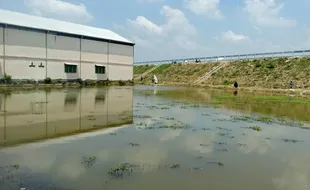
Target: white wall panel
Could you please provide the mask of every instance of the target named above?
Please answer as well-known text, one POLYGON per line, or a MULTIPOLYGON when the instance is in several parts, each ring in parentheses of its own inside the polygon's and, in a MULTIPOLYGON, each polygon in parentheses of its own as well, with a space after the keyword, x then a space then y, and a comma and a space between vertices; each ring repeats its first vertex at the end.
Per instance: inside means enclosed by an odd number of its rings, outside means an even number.
POLYGON ((129 66, 113 65, 109 65, 108 72, 108 76, 109 80, 132 80, 133 78, 133 66, 129 66))
POLYGON ((6 68, 5 66, 6 72, 7 74, 12 76, 13 79, 33 79, 35 80, 44 79, 46 75, 46 71, 45 67, 43 68, 37 66, 41 63, 41 61, 37 62, 34 61, 33 64, 34 62, 35 67, 29 67, 29 66, 31 63, 31 61, 25 60, 21 60, 7 59, 6 62, 6 68))
POLYGON ((105 42, 102 42, 98 41, 88 40, 82 39, 82 52, 96 53, 101 54, 107 54, 107 44, 109 43, 105 42))
POLYGON ((82 52, 81 60, 84 61, 102 62, 107 62, 107 54, 90 53, 86 52, 82 52))
POLYGON ((77 64, 77 73, 65 73, 64 67, 64 63, 62 62, 58 62, 48 61, 47 68, 47 77, 50 77, 52 79, 76 79, 80 78, 80 72, 79 74, 80 68, 79 64, 78 62, 74 62, 77 64))
POLYGON ((46 54, 45 45, 45 33, 28 31, 6 28, 5 33, 6 47, 5 51, 7 56, 29 57, 40 58, 45 58, 46 54))
MULTIPOLYGON (((0 56, 3 56, 4 45, 3 38, 4 31, 3 27, 0 27, 0 56)), ((3 78, 4 72, 4 57, 0 57, 0 78, 3 78)))
POLYGON ((109 63, 119 63, 124 64, 133 65, 133 57, 128 56, 124 56, 120 55, 110 54, 109 57, 109 63))
POLYGON ((3 34, 4 30, 3 27, 0 27, 0 56, 4 55, 3 54, 3 44, 4 46, 3 38, 3 34))
POLYGON ((47 43, 48 41, 47 48, 48 46, 47 55, 48 59, 70 60, 74 60, 79 61, 80 59, 80 39, 53 35, 49 34, 47 37, 47 43))
POLYGON ((3 78, 4 74, 4 59, 2 58, 0 58, 0 78, 3 78))
POLYGON ((122 55, 127 56, 131 56, 132 58, 133 54, 133 46, 124 45, 109 43, 109 54, 122 55))
MULTIPOLYGON (((106 80, 107 78, 107 74, 96 74, 95 71, 95 62, 94 64, 88 63, 83 63, 82 61, 81 70, 81 77, 84 81, 85 79, 98 80, 106 80)), ((108 72, 107 67, 106 65, 106 73, 108 72)), ((102 65, 105 65, 103 62, 102 65)))

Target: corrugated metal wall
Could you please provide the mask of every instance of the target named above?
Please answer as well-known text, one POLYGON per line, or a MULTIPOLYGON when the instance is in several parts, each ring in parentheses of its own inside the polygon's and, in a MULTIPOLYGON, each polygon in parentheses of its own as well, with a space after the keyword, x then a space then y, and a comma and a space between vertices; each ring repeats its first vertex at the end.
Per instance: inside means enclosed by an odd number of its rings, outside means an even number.
POLYGON ((133 77, 133 46, 116 44, 64 36, 51 33, 47 33, 36 31, 29 31, 10 28, 1 28, 0 33, 1 38, 0 41, 1 46, 0 49, 1 62, 0 67, 0 72, 3 76, 4 72, 10 75, 15 79, 30 79, 41 80, 47 77, 54 79, 75 79, 80 78, 84 79, 103 80, 131 80, 133 77), (64 64, 65 62, 76 64, 78 68, 76 73, 65 73, 64 68, 64 64), (95 74, 95 64, 98 64, 106 66, 106 74, 95 74), (5 48, 5 57, 4 54, 3 48, 5 48), (5 37, 5 46, 3 41, 5 37), (30 67, 31 64, 35 66, 30 67), (44 65, 40 67, 39 65, 44 65))

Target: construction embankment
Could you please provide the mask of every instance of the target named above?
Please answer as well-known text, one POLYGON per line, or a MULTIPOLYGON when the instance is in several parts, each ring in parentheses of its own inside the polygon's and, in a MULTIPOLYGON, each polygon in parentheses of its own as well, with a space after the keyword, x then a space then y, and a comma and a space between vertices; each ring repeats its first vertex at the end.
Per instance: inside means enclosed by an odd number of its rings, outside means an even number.
POLYGON ((147 65, 135 66, 134 68, 135 84, 151 84, 151 79, 153 75, 156 75, 158 79, 159 85, 179 85, 206 86, 216 88, 222 88, 227 89, 232 88, 233 82, 238 81, 240 89, 247 89, 253 91, 267 91, 282 92, 291 91, 289 85, 290 81, 294 81, 294 87, 295 91, 301 91, 308 94, 310 90, 310 57, 293 57, 291 58, 270 58, 247 60, 241 60, 221 62, 189 63, 165 64, 157 66, 155 65, 147 65), (141 82, 141 75, 143 79, 141 82))

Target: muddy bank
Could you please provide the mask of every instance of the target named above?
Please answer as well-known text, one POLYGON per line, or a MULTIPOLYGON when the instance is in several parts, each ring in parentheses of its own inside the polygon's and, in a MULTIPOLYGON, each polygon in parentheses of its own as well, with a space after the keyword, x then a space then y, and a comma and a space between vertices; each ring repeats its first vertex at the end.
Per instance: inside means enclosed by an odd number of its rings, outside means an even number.
MULTIPOLYGON (((169 82, 163 82, 165 83, 160 83, 156 85, 163 86, 177 86, 196 87, 201 88, 216 89, 225 90, 236 91, 257 92, 263 92, 280 94, 287 95, 292 95, 304 97, 305 95, 306 97, 310 96, 310 89, 306 88, 308 89, 299 88, 301 89, 275 89, 269 88, 249 87, 238 87, 237 89, 232 86, 222 85, 213 85, 197 84, 193 84, 169 82)), ((135 84, 148 85, 152 85, 152 83, 150 82, 145 82, 139 83, 135 82, 135 84)))
POLYGON ((131 80, 125 81, 118 80, 120 81, 111 81, 105 80, 101 81, 95 80, 83 80, 85 81, 79 80, 54 80, 50 82, 46 82, 42 81, 41 82, 31 81, 13 81, 9 83, 0 83, 0 89, 3 88, 3 89, 8 88, 31 88, 35 87, 44 88, 53 88, 72 87, 92 87, 113 86, 133 86, 134 84, 135 83, 131 80))

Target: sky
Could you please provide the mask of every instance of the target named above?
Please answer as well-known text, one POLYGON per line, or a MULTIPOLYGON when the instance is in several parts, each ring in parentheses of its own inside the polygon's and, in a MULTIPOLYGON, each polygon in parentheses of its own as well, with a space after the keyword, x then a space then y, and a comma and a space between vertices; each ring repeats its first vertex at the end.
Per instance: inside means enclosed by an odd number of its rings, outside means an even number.
POLYGON ((197 57, 218 56, 232 54, 310 49, 310 0, 0 0, 0 8, 9 10, 78 23, 111 30, 128 39, 135 42, 135 61, 146 61, 197 57))

